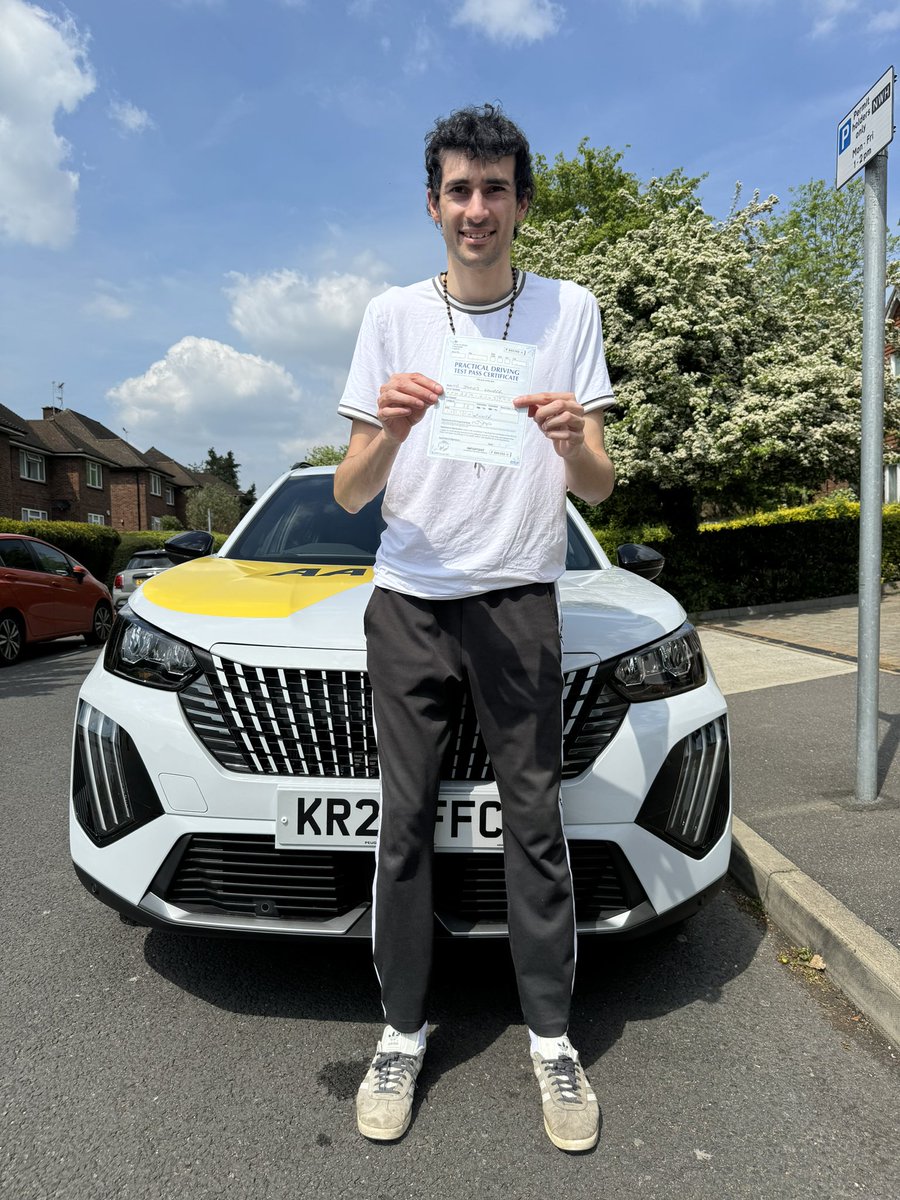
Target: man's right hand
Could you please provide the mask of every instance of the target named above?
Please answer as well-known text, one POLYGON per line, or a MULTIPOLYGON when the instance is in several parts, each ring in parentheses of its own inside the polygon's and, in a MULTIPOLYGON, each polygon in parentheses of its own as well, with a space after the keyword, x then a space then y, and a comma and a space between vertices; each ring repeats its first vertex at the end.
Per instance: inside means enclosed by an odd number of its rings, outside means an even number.
POLYGON ((337 502, 349 512, 355 513, 385 486, 394 460, 414 425, 418 423, 443 392, 441 385, 419 373, 393 374, 380 389, 377 402, 377 415, 382 427, 358 419, 353 421, 347 454, 335 473, 334 492, 337 502))
POLYGON ((414 425, 418 423, 444 391, 440 384, 419 373, 400 373, 392 375, 379 391, 377 407, 377 416, 382 425, 386 438, 399 444, 405 441, 414 425))

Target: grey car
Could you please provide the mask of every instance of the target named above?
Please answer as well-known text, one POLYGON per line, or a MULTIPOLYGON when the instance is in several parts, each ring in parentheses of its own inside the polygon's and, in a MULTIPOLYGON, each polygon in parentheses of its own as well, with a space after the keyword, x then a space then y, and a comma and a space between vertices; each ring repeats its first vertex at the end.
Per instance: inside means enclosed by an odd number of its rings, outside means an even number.
POLYGON ((139 586, 146 580, 161 573, 174 565, 163 549, 145 549, 132 556, 123 570, 116 575, 112 591, 115 610, 119 610, 139 586))

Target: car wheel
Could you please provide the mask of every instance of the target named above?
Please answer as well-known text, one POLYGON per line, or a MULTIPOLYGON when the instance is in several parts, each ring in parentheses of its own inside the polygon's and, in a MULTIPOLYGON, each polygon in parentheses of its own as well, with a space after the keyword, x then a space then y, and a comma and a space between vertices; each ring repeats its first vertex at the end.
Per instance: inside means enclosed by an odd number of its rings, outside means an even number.
POLYGON ((0 618, 0 666, 12 665, 20 659, 24 651, 25 643, 25 628, 22 620, 15 612, 6 612, 0 618))
POLYGON ((91 630, 84 635, 86 642, 90 644, 103 645, 108 639, 113 625, 113 614, 109 604, 102 602, 95 608, 91 630))

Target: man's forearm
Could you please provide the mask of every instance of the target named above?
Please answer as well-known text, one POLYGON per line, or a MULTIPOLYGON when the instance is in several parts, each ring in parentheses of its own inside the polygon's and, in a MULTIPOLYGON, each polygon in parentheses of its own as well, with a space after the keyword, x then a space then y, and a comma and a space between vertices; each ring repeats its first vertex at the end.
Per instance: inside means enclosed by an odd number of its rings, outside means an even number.
POLYGON ((334 493, 336 501, 348 512, 355 513, 376 496, 385 486, 401 443, 389 438, 383 429, 378 429, 368 438, 358 435, 352 437, 347 456, 337 468, 334 479, 334 493), (360 443, 357 448, 354 442, 360 443))
POLYGON ((596 450, 583 443, 579 448, 565 459, 566 485, 568 490, 589 505, 598 505, 609 497, 614 487, 615 475, 613 464, 604 450, 596 450))

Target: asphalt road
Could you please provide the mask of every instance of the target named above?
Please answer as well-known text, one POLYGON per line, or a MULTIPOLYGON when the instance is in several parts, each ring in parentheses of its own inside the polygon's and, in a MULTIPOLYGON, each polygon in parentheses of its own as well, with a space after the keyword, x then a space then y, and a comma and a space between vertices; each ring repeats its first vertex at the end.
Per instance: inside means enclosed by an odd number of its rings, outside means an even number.
POLYGON ((854 663, 817 653, 805 653, 714 630, 701 629, 703 644, 728 699, 734 751, 735 811, 750 827, 896 947, 900 948, 900 874, 897 867, 900 821, 900 672, 879 672, 878 771, 879 802, 864 810, 855 804, 856 745, 855 722, 857 677, 854 663))
POLYGON ((170 1200, 371 1197, 636 1197, 702 1200, 865 1196, 893 1200, 900 1194, 896 1131, 898 1057, 819 976, 779 962, 787 947, 736 892, 725 891, 678 934, 616 950, 583 942, 571 1031, 600 1097, 605 1121, 598 1149, 582 1157, 561 1154, 546 1140, 507 954, 498 945, 446 945, 437 963, 431 1036, 414 1125, 403 1142, 381 1146, 367 1143, 354 1130, 353 1097, 379 1029, 375 979, 365 946, 296 946, 190 939, 125 926, 83 890, 69 864, 66 831, 68 743, 77 687, 96 654, 73 644, 58 644, 0 675, 0 834, 5 854, 1 896, 3 985, 0 997, 0 1189, 16 1200, 170 1200))

